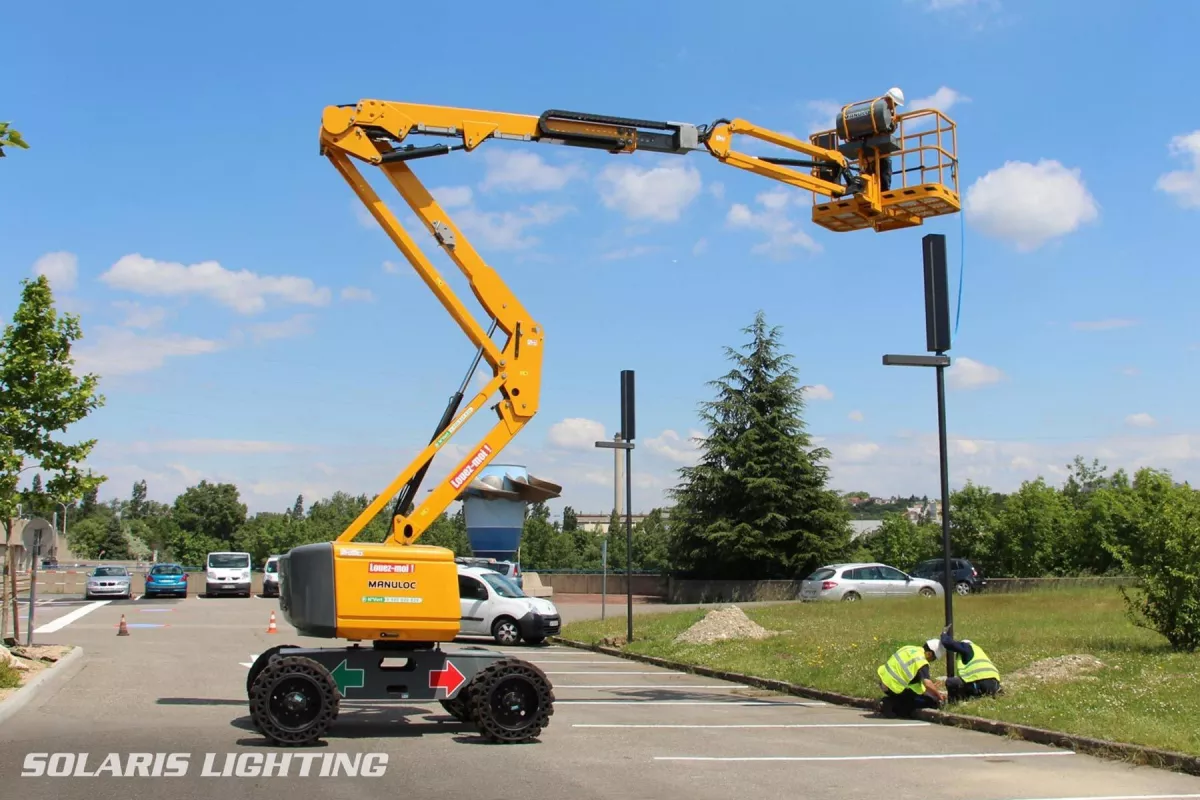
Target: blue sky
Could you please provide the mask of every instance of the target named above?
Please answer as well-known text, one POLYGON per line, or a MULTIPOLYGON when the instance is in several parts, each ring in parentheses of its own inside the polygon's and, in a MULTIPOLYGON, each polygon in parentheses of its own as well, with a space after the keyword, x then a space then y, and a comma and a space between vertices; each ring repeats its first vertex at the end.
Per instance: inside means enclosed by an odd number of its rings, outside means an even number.
MULTIPOLYGON (((71 433, 100 439, 92 464, 110 478, 101 496, 125 495, 144 476, 154 499, 167 500, 202 477, 237 482, 251 511, 284 509, 295 497, 381 491, 426 441, 474 354, 465 338, 316 147, 322 108, 372 98, 536 114, 549 108, 701 123, 734 116, 802 137, 828 124, 831 107, 902 87, 912 107, 937 105, 956 121, 965 213, 902 232, 831 234, 809 221, 810 195, 723 165, 705 154, 629 156, 501 141, 413 166, 547 330, 542 410, 501 457, 565 487, 563 503, 589 513, 612 508, 612 455, 591 445, 617 431, 619 370, 636 369, 639 394, 634 511, 659 505, 677 467, 693 459, 696 409, 759 308, 778 326, 810 391, 809 430, 833 451, 834 485, 881 494, 937 494, 934 374, 880 366, 882 353, 924 351, 920 236, 946 233, 955 291, 963 252, 966 278, 949 393, 951 477, 1009 490, 1040 474, 1057 483, 1076 452, 1114 466, 1159 465, 1186 479, 1200 478, 1200 421, 1195 407, 1200 336, 1192 305, 1200 291, 1192 234, 1200 217, 1200 110, 1187 102, 1199 5, 1164 2, 1153 15, 1130 3, 898 0, 860 4, 839 22, 783 2, 742 3, 729 13, 707 14, 694 3, 607 3, 603 14, 570 4, 536 15, 494 2, 470 10, 331 14, 329 6, 212 3, 186 10, 160 3, 11 8, 0 34, 9 72, 0 112, 33 146, 0 162, 7 205, 0 221, 3 314, 10 319, 21 277, 46 271, 62 306, 83 317, 79 365, 102 374, 107 405, 71 433)), ((474 311, 465 282, 422 231, 411 231, 474 311)), ((471 424, 454 439, 463 454, 485 427, 471 424)), ((455 465, 443 456, 433 467, 442 476, 455 465)))

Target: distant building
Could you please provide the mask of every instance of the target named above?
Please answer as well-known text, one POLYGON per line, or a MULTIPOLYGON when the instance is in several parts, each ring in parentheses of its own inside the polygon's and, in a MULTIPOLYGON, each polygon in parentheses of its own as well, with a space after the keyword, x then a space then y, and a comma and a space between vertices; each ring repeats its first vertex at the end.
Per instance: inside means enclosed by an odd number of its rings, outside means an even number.
MULTIPOLYGON (((602 534, 607 533, 611 516, 611 512, 603 514, 588 514, 582 513, 576 514, 576 520, 579 529, 602 534)), ((635 526, 647 518, 649 514, 632 514, 632 521, 635 526)), ((661 517, 664 522, 669 520, 669 509, 659 509, 661 517)), ((622 527, 626 518, 622 513, 621 518, 622 527)))
POLYGON ((852 539, 857 539, 879 528, 883 520, 851 520, 850 523, 852 530, 852 539))

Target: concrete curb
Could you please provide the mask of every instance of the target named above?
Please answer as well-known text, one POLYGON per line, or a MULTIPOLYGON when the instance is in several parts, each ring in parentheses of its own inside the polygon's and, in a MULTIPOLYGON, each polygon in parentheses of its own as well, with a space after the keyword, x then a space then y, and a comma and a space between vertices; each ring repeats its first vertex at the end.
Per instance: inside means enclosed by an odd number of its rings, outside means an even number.
MULTIPOLYGON (((1200 757, 1137 745, 1114 742, 1037 728, 1018 724, 942 711, 923 710, 916 713, 916 717, 928 722, 1020 739, 1038 744, 1072 750, 1078 753, 1200 776, 1200 757)), ((614 648, 552 636, 550 641, 571 647, 684 672, 733 682, 834 704, 872 710, 879 709, 876 701, 812 688, 777 680, 730 672, 627 652, 614 648)))
POLYGON ((11 695, 0 702, 0 724, 2 724, 33 701, 38 693, 68 680, 82 669, 84 650, 76 646, 52 665, 45 668, 11 695))

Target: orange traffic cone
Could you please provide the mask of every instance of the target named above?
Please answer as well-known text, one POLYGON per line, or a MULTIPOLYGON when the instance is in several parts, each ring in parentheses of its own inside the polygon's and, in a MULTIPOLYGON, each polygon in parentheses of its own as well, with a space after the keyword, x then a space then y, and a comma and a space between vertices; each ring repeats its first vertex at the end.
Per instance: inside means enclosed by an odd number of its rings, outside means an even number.
POLYGON ((275 616, 275 612, 272 610, 270 615, 270 619, 268 628, 266 632, 269 634, 273 634, 277 633, 276 620, 275 616))
POLYGON ((122 614, 120 619, 118 632, 117 636, 130 636, 128 629, 125 616, 126 615, 122 614))

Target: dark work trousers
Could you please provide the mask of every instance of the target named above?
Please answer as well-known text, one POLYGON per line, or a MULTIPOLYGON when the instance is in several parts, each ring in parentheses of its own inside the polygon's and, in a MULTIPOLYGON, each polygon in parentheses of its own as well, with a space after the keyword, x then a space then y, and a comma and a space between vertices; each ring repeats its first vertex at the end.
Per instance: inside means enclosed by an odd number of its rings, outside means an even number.
POLYGON ((999 680, 990 678, 969 682, 965 682, 957 676, 947 678, 946 683, 947 694, 950 701, 960 701, 972 698, 997 694, 1000 688, 999 680))
POLYGON ((899 694, 888 691, 885 695, 883 703, 883 713, 890 716, 909 717, 918 709, 927 708, 938 709, 938 701, 934 696, 927 692, 923 694, 918 694, 910 689, 906 690, 899 694))

